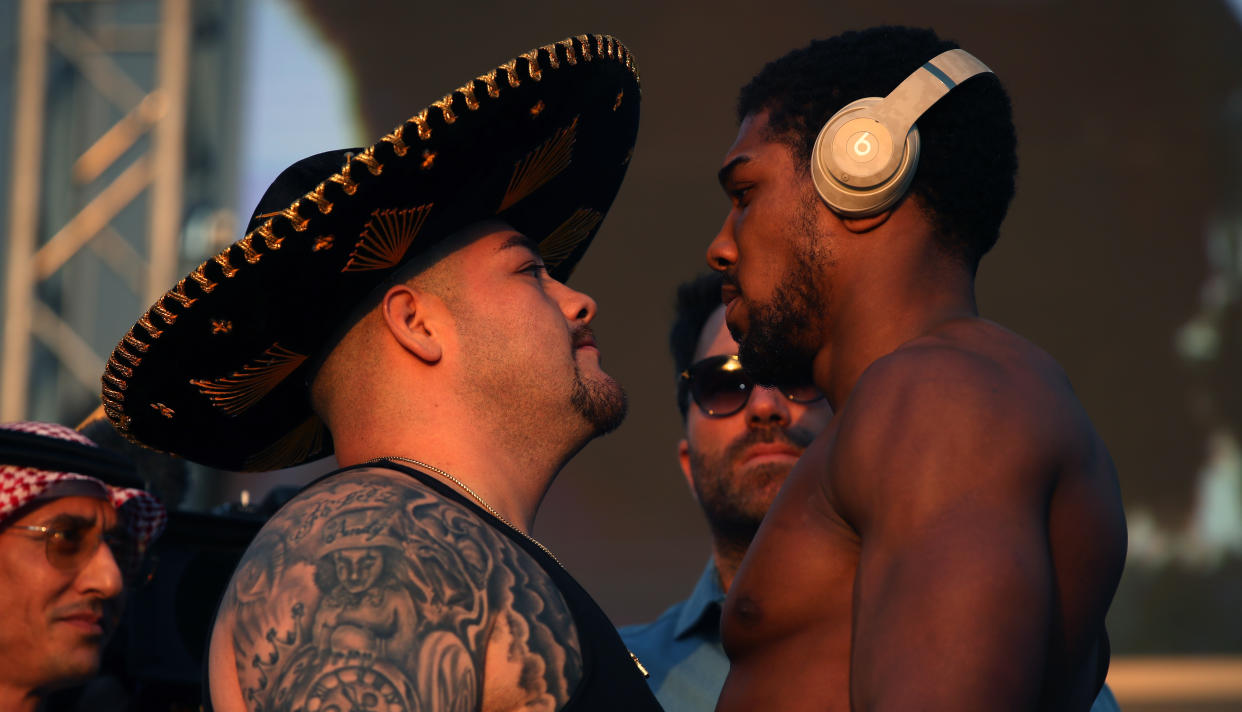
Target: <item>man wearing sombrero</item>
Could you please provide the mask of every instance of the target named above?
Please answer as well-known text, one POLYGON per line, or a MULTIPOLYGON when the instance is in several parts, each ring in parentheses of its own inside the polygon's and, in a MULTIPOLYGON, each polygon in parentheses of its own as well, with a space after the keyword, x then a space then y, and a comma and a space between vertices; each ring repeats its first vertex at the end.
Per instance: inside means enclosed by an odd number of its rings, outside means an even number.
POLYGON ((132 465, 69 428, 49 423, 21 422, 0 425, 0 709, 17 712, 36 710, 52 691, 86 681, 99 671, 102 649, 118 625, 127 587, 142 577, 146 550, 163 529, 166 518, 162 505, 144 490, 108 484, 136 479, 132 465))
POLYGON ((546 548, 528 535, 539 503, 558 470, 590 439, 617 426, 625 412, 624 394, 601 367, 589 325, 597 312, 593 299, 563 284, 598 229, 627 169, 636 133, 641 91, 630 53, 612 37, 583 35, 532 50, 446 95, 368 148, 319 154, 295 163, 266 191, 243 239, 197 268, 150 309, 117 347, 104 375, 104 406, 117 429, 139 442, 219 468, 258 471, 294 465, 334 452, 343 469, 312 484, 271 519, 244 555, 216 618, 209 663, 210 704, 217 710, 659 709, 633 659, 604 615, 546 548))

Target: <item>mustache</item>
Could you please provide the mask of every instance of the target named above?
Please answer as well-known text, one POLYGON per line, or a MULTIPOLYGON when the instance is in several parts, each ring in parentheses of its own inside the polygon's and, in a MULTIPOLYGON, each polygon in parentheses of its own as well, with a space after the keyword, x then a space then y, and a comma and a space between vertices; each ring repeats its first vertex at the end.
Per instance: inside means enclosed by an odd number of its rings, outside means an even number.
POLYGON ((597 342, 593 329, 588 325, 584 324, 573 331, 571 335, 572 345, 575 349, 587 345, 597 346, 597 342))
POLYGON ((754 445, 761 444, 779 443, 804 451, 814 439, 817 433, 805 428, 793 427, 769 426, 767 427, 748 429, 746 433, 732 442, 725 451, 726 461, 732 461, 737 459, 743 451, 754 445))

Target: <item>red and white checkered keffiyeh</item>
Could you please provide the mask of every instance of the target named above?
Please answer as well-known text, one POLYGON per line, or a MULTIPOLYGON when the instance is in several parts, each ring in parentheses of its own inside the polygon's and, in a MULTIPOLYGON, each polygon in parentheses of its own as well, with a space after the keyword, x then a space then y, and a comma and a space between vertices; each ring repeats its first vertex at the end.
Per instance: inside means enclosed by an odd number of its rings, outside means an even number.
MULTIPOLYGON (((144 490, 111 486, 95 477, 74 472, 40 469, 36 467, 0 463, 0 524, 14 512, 38 497, 50 487, 62 482, 78 480, 96 483, 107 492, 110 503, 123 516, 126 527, 142 548, 149 546, 163 531, 167 518, 165 507, 152 495, 144 490)), ((56 441, 68 441, 104 452, 92 441, 73 429, 57 424, 28 421, 0 424, 0 430, 22 433, 56 441)))

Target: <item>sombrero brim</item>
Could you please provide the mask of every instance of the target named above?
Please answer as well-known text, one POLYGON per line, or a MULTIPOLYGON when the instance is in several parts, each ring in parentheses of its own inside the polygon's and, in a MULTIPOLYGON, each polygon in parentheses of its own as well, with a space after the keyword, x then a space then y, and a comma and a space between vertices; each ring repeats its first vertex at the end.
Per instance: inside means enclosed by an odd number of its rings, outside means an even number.
POLYGON ((587 248, 620 187, 636 138, 640 99, 638 75, 629 51, 612 37, 585 34, 532 50, 446 95, 370 147, 317 154, 287 169, 264 196, 244 238, 198 267, 153 305, 116 347, 103 375, 103 400, 108 417, 119 432, 141 444, 217 468, 238 471, 262 471, 299 464, 332 453, 330 437, 308 404, 309 370, 362 301, 406 262, 468 224, 492 217, 502 218, 536 241, 553 277, 564 281, 587 248))

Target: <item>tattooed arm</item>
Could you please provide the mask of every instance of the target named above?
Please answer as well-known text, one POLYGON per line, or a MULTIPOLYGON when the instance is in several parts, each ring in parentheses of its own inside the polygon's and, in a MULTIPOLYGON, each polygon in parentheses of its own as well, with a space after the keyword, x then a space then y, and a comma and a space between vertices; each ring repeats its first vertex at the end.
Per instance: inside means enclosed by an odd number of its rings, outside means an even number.
POLYGON ((581 659, 576 630, 565 602, 547 575, 531 557, 463 506, 402 475, 376 468, 350 471, 320 483, 291 501, 265 526, 242 558, 221 606, 212 639, 209 678, 213 704, 218 711, 281 712, 291 710, 350 709, 425 712, 444 710, 558 710, 565 705, 581 676, 581 659))

